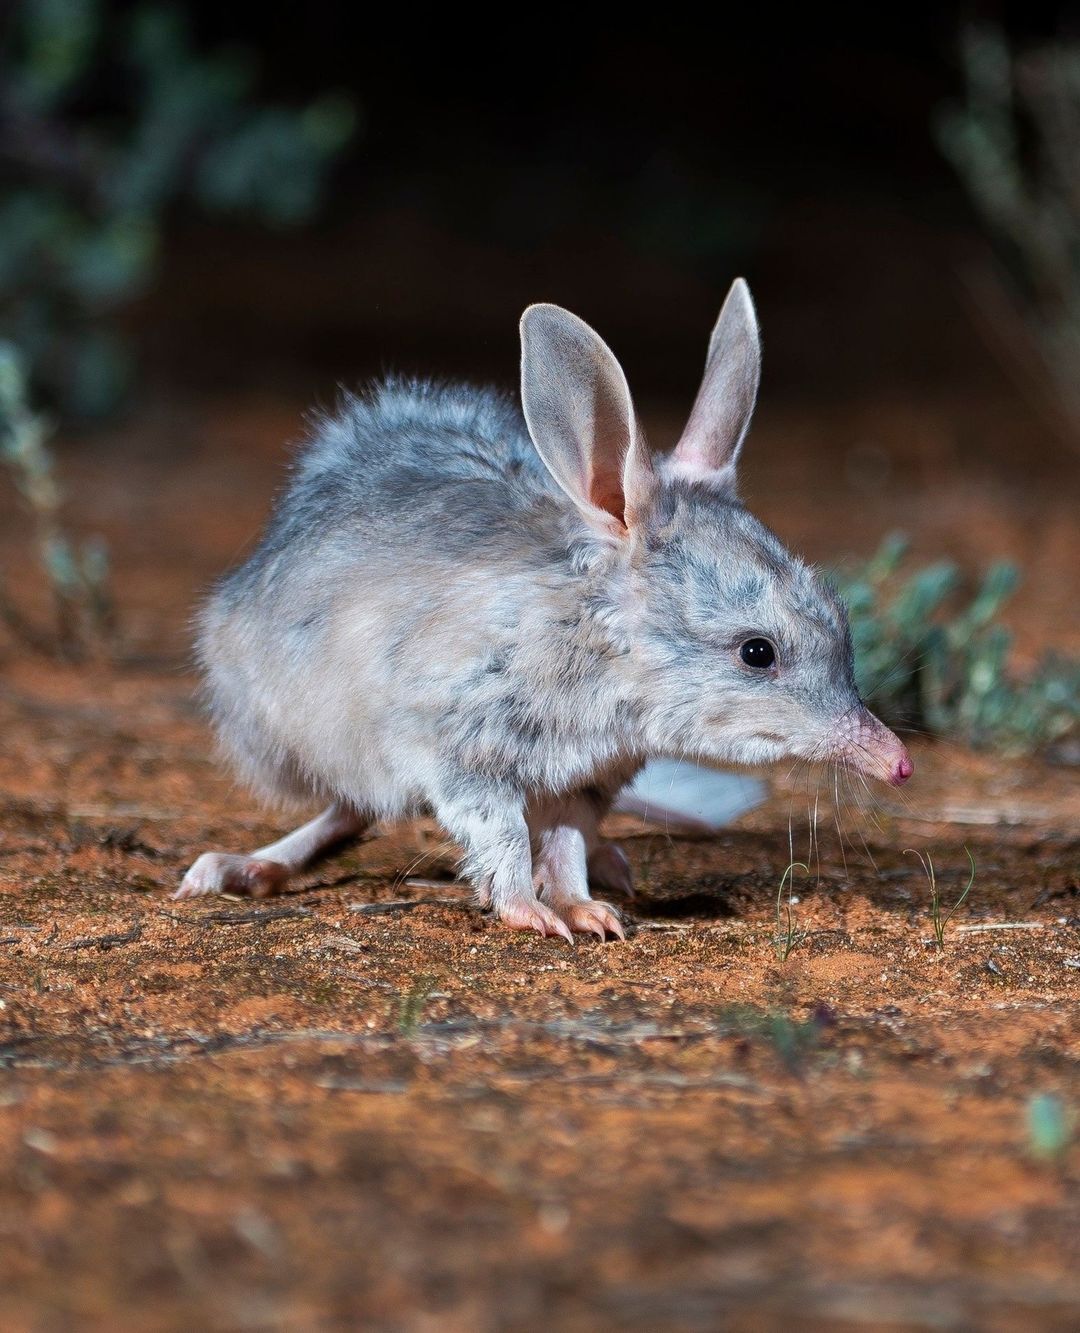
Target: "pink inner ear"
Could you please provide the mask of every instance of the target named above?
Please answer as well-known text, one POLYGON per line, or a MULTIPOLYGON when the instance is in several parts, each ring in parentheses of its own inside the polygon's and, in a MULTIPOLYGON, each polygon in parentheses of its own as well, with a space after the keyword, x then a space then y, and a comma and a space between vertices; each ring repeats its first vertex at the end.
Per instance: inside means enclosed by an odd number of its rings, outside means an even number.
POLYGON ((590 497, 592 503, 615 518, 623 525, 625 503, 622 491, 613 489, 609 486, 599 487, 594 485, 590 497))
MULTIPOLYGON (((621 533, 625 531, 625 519, 626 499, 622 482, 620 460, 612 458, 606 450, 600 448, 590 460, 588 468, 589 472, 586 494, 589 503, 614 519, 617 526, 610 529, 621 533)), ((609 432, 609 440, 614 432, 609 432)))
POLYGON ((602 522, 603 529, 608 535, 621 538, 626 536, 628 531, 623 512, 623 498, 621 494, 608 492, 598 493, 594 490, 590 495, 590 500, 598 514, 597 527, 602 522))

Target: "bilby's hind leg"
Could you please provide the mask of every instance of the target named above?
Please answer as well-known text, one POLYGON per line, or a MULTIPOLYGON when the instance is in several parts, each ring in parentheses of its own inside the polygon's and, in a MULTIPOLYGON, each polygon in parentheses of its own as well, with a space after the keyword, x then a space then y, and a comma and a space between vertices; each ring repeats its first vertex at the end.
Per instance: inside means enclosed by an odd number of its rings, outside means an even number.
POLYGON ((632 898, 635 892, 632 869, 625 853, 617 843, 601 838, 599 830, 601 821, 610 808, 613 794, 611 790, 600 789, 572 798, 572 823, 580 829, 585 840, 589 888, 605 891, 612 890, 632 898))
POLYGON ((578 822, 586 841, 588 879, 591 887, 602 890, 613 890, 632 898, 635 893, 632 870, 626 854, 617 843, 601 838, 599 830, 600 823, 616 801, 619 811, 625 810, 629 786, 642 764, 632 762, 613 771, 604 783, 578 797, 578 822))
POLYGON ((173 898, 185 899, 208 894, 228 892, 263 898, 282 890, 290 877, 300 871, 319 855, 345 839, 359 836, 372 823, 369 818, 344 805, 334 804, 318 816, 279 840, 248 854, 209 852, 200 855, 185 875, 173 898))
POLYGON ((536 847, 534 862, 534 879, 541 901, 574 931, 594 933, 602 940, 609 933, 623 940, 625 935, 618 911, 609 903, 593 899, 590 894, 589 876, 596 878, 589 844, 596 841, 596 807, 586 798, 571 798, 555 809, 546 810, 534 817, 534 836, 536 847))
POLYGON ((626 854, 618 844, 597 838, 589 845, 587 864, 589 885, 604 890, 613 890, 632 898, 635 893, 632 870, 626 854))

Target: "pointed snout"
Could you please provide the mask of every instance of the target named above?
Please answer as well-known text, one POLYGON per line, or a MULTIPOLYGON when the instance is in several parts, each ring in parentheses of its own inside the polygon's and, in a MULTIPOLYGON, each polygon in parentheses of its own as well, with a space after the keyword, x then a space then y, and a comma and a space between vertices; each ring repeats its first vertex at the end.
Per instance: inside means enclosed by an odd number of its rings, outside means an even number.
POLYGON ((835 759, 865 776, 884 781, 895 787, 904 785, 913 776, 914 764, 907 749, 897 736, 864 706, 847 715, 835 725, 832 740, 832 752, 835 759))

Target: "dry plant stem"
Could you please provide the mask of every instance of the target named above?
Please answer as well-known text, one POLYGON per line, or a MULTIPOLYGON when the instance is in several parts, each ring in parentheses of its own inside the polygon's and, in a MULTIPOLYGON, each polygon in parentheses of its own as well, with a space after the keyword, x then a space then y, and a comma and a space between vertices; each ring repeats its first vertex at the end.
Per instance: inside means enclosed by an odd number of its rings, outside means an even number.
POLYGON ((1055 436, 1074 449, 1080 434, 1080 398, 1063 392, 1042 355, 1037 336, 1019 303, 988 262, 967 264, 959 273, 971 315, 983 338, 998 362, 1055 436))
POLYGON ((1076 78, 1078 47, 1065 35, 1019 50, 1000 27, 980 23, 967 26, 960 46, 967 90, 963 104, 947 110, 938 123, 941 146, 964 182, 989 231, 999 244, 1004 283, 977 282, 973 293, 980 324, 994 351, 1014 360, 1014 372, 1037 408, 1056 418, 1074 447, 1080 439, 1080 403, 1074 369, 1080 337, 1077 321, 1077 232, 1080 221, 1080 85, 1076 78))
POLYGON ((55 651, 56 645, 53 639, 40 631, 25 617, 21 614, 9 598, 5 587, 0 582, 0 621, 6 628, 12 637, 35 652, 49 654, 55 651))
POLYGON ((998 923, 983 923, 967 925, 961 925, 955 928, 957 934, 972 934, 999 931, 1020 930, 1024 931, 1033 930, 1042 930, 1050 928, 1046 922, 1000 922, 998 923))
POLYGON ((8 465, 31 516, 40 565, 49 581, 54 610, 51 635, 32 624, 11 602, 5 589, 0 585, 0 619, 12 635, 35 651, 42 651, 76 660, 109 647, 114 637, 113 609, 106 582, 103 556, 89 546, 80 550, 66 533, 61 520, 63 496, 56 478, 54 461, 46 446, 47 428, 45 421, 29 408, 19 362, 10 349, 0 348, 3 358, 0 364, 0 456, 8 465))

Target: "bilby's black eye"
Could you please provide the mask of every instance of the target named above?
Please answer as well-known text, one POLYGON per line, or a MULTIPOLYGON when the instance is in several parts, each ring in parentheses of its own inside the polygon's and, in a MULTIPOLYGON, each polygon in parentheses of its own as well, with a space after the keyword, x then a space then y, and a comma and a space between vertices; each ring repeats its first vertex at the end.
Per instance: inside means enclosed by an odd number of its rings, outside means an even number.
POLYGON ((773 644, 765 638, 751 638, 742 644, 740 650, 741 660, 748 666, 760 669, 766 669, 774 665, 776 653, 773 644))

